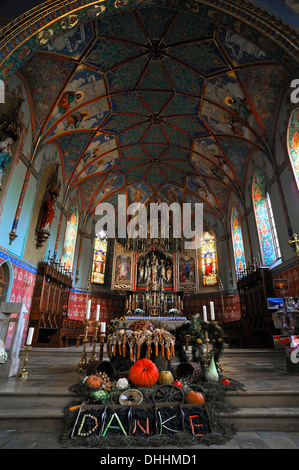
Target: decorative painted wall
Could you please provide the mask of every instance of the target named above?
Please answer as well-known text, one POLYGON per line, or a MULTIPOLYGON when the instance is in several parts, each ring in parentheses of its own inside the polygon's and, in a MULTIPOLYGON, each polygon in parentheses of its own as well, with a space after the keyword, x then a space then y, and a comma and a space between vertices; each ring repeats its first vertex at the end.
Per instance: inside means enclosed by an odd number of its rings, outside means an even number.
MULTIPOLYGON (((20 302, 24 303, 28 311, 25 315, 25 321, 22 342, 22 346, 24 345, 26 337, 27 328, 35 283, 36 275, 36 271, 35 267, 31 266, 1 250, 0 253, 0 265, 6 262, 10 265, 10 269, 12 277, 9 281, 8 294, 6 301, 15 302, 20 302)), ((8 334, 6 347, 9 347, 13 332, 13 325, 11 325, 8 334)))
POLYGON ((194 315, 198 313, 200 314, 201 318, 203 318, 203 305, 207 306, 208 316, 208 321, 210 318, 210 302, 214 302, 216 321, 224 321, 224 322, 240 320, 241 316, 240 302, 238 293, 234 293, 231 295, 224 295, 224 313, 223 315, 221 299, 220 295, 217 296, 213 295, 207 295, 195 297, 186 297, 184 300, 184 314, 190 319, 194 315))
MULTIPOLYGON (((111 319, 124 315, 125 315, 125 297, 116 297, 100 296, 92 295, 87 298, 91 299, 91 320, 95 321, 97 307, 98 303, 101 307, 100 312, 100 321, 102 321, 110 323, 111 319)), ((85 320, 86 315, 86 311, 87 293, 85 292, 74 289, 72 289, 69 300, 68 317, 79 320, 85 320)))

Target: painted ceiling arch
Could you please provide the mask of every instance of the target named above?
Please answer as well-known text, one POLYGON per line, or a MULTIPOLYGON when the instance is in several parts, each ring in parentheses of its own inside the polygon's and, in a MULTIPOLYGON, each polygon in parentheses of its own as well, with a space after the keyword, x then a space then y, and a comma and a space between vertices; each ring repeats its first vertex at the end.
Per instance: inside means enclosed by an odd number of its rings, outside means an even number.
MULTIPOLYGON (((9 51, 3 73, 8 75, 15 69, 26 85, 31 105, 33 120, 33 137, 36 157, 48 145, 54 145, 59 152, 65 189, 64 202, 74 188, 79 190, 85 213, 83 217, 86 221, 100 201, 116 203, 118 194, 127 194, 128 203, 138 200, 145 203, 158 193, 165 201, 204 202, 205 210, 224 220, 231 191, 242 200, 244 192, 244 178, 247 161, 254 152, 260 151, 273 163, 272 147, 277 104, 282 92, 288 87, 298 64, 294 59, 297 45, 294 40, 287 49, 278 42, 283 42, 284 30, 276 30, 277 43, 268 40, 272 30, 266 28, 267 20, 275 32, 273 19, 264 19, 265 32, 253 30, 249 22, 236 25, 237 12, 240 18, 245 10, 235 11, 235 16, 217 10, 215 2, 196 2, 187 8, 183 2, 131 2, 52 2, 52 21, 55 17, 54 6, 64 8, 65 15, 60 17, 60 29, 49 22, 17 49, 20 62, 15 60, 16 51, 9 51), (70 13, 70 5, 80 7, 79 13, 70 13), (32 42, 37 33, 40 45, 35 49, 32 42), (254 38, 252 43, 246 36, 254 38)), ((236 2, 226 1, 227 8, 236 2)))

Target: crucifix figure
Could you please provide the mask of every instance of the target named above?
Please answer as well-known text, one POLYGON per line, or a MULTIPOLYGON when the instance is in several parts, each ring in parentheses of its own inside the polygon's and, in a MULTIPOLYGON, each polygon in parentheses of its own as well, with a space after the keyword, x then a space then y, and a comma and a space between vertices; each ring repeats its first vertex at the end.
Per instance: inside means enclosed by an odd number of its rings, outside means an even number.
POLYGON ((298 256, 299 256, 299 240, 297 234, 293 234, 293 240, 289 240, 288 242, 292 247, 293 243, 295 245, 295 249, 298 256))

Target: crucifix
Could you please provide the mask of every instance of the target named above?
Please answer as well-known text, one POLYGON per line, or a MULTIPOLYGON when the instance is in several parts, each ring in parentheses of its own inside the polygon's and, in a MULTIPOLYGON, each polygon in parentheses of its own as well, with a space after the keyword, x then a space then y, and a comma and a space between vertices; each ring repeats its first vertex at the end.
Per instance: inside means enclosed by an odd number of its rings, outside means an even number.
POLYGON ((288 242, 292 247, 293 243, 295 245, 295 249, 298 256, 299 256, 299 240, 297 234, 293 234, 293 240, 290 239, 288 242))

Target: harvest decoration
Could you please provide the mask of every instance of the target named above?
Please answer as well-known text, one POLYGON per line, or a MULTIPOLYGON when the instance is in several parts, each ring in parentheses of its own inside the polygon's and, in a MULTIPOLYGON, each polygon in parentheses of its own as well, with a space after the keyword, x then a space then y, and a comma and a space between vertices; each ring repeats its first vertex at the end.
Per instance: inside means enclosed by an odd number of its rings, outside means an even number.
POLYGON ((146 320, 137 320, 136 322, 132 323, 128 329, 121 328, 108 335, 107 342, 107 351, 108 357, 119 355, 126 358, 126 348, 128 345, 130 361, 133 362, 134 358, 134 347, 136 354, 136 359, 139 360, 141 353, 141 346, 146 344, 146 356, 149 360, 153 354, 157 358, 160 349, 162 356, 166 355, 168 361, 172 356, 175 357, 175 337, 165 329, 159 328, 154 329, 152 324, 146 320))
POLYGON ((175 340, 176 354, 181 362, 186 362, 190 361, 199 362, 204 370, 205 366, 205 356, 204 351, 205 335, 206 331, 210 342, 210 346, 214 354, 216 364, 218 363, 224 349, 223 333, 220 327, 214 322, 205 322, 197 317, 193 317, 192 321, 184 323, 176 328, 175 335, 175 340), (192 359, 189 359, 184 347, 186 344, 186 336, 189 335, 189 346, 192 351, 192 359))

